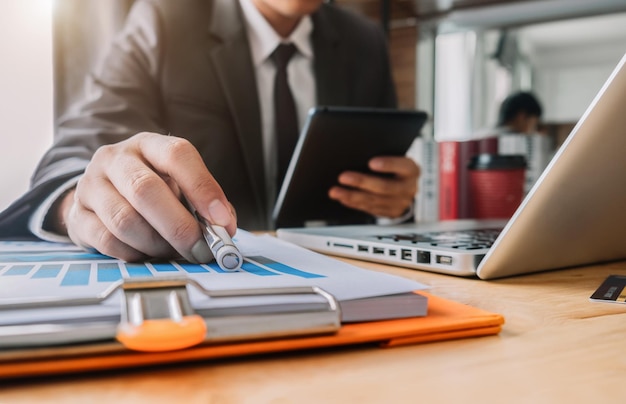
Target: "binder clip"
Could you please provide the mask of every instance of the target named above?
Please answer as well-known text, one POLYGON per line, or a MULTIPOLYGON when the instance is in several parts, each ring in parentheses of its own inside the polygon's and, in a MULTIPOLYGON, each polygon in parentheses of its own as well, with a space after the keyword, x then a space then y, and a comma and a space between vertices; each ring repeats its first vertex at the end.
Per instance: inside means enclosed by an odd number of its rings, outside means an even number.
POLYGON ((123 292, 121 320, 117 330, 116 339, 129 349, 141 351, 164 351, 181 349, 196 345, 204 341, 207 329, 203 318, 196 314, 191 305, 186 287, 187 279, 152 280, 128 280, 123 282, 121 286, 123 292))
POLYGON ((157 352, 183 349, 203 343, 212 343, 292 337, 305 335, 335 333, 341 326, 341 312, 337 301, 332 295, 318 287, 289 287, 225 290, 209 290, 193 279, 182 277, 125 278, 112 285, 96 297, 64 298, 45 298, 27 301, 15 301, 3 305, 0 310, 19 310, 27 316, 28 311, 54 307, 63 308, 94 306, 101 304, 121 290, 121 311, 118 319, 108 317, 94 318, 81 322, 71 319, 64 321, 44 322, 0 328, 0 346, 8 347, 43 346, 115 339, 128 349, 136 351, 157 352), (296 307, 292 305, 279 305, 269 310, 253 311, 254 306, 243 306, 233 310, 229 307, 225 310, 194 307, 189 295, 189 286, 211 299, 289 295, 314 295, 315 304, 307 304, 296 307))
POLYGON ((226 290, 216 291, 209 290, 193 279, 176 277, 164 278, 126 279, 120 286, 124 292, 122 303, 122 318, 115 338, 129 349, 148 352, 165 351, 187 348, 205 342, 214 342, 256 339, 337 332, 341 325, 341 317, 338 303, 332 295, 317 287, 292 287, 226 290), (300 294, 314 294, 322 297, 326 304, 323 310, 315 309, 308 311, 261 313, 253 314, 203 317, 196 313, 190 301, 187 286, 192 286, 211 299, 252 296, 300 294))

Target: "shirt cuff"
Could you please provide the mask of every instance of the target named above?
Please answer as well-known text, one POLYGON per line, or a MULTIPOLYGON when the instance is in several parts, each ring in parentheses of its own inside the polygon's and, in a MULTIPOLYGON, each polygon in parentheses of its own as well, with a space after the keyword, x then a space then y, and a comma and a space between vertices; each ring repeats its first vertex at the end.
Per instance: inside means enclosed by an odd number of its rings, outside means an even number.
POLYGON ((394 225, 404 223, 414 218, 415 208, 415 203, 412 203, 407 210, 402 216, 396 218, 380 217, 376 217, 376 221, 378 225, 394 225))
POLYGON ((29 224, 29 230, 37 237, 45 241, 54 242, 71 243, 72 241, 69 237, 55 233, 49 230, 44 229, 43 225, 48 214, 51 208, 58 199, 67 191, 74 187, 82 175, 78 175, 78 176, 71 178, 50 194, 39 206, 30 217, 29 224))

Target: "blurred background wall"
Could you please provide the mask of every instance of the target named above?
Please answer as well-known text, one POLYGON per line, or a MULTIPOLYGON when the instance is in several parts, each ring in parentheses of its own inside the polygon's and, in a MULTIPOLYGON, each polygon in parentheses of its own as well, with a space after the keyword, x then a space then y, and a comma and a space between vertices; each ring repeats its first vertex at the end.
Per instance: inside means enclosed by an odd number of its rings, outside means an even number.
POLYGON ((77 100, 81 99, 87 73, 99 59, 114 35, 122 25, 132 2, 127 0, 0 0, 0 50, 0 124, 2 128, 0 157, 0 211, 28 189, 30 177, 43 153, 52 144, 56 118, 64 114, 77 100))
POLYGON ((53 106, 52 37, 51 0, 1 0, 0 5, 0 111, 0 198, 0 209, 4 208, 28 188, 29 177, 37 162, 45 150, 52 142, 53 126, 53 106))

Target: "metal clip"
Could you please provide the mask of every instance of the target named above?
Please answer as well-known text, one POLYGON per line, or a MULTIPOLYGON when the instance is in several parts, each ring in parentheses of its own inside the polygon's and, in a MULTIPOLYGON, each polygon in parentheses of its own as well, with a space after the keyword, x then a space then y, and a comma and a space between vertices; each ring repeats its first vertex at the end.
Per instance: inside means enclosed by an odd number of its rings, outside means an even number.
POLYGON ((166 351, 186 348, 203 342, 207 331, 204 319, 195 313, 191 305, 186 287, 188 279, 157 279, 141 280, 126 280, 121 286, 123 290, 122 311, 121 319, 116 338, 129 349, 141 351, 166 351))
MULTIPOLYGON (((183 349, 202 343, 212 343, 333 333, 341 328, 341 311, 337 300, 329 293, 318 287, 284 287, 219 290, 207 290, 196 280, 184 277, 151 277, 119 280, 97 296, 65 299, 61 298, 48 298, 13 301, 0 306, 0 311, 13 309, 36 310, 46 307, 72 307, 98 305, 115 295, 117 291, 122 290, 120 323, 109 328, 107 323, 96 323, 103 337, 109 338, 113 336, 127 348, 137 351, 156 352, 183 349), (318 304, 296 310, 292 307, 269 312, 241 312, 214 316, 208 308, 202 315, 197 314, 190 301, 187 286, 192 285, 202 294, 210 299, 292 295, 306 295, 317 296, 318 304)), ((48 323, 20 326, 18 335, 14 327, 4 327, 0 332, 3 344, 10 338, 13 345, 19 345, 26 339, 37 339, 44 335, 46 345, 52 340, 74 339, 84 331, 94 331, 95 323, 78 324, 72 321, 67 323, 48 323)), ((89 338, 80 338, 76 341, 85 342, 89 338)))

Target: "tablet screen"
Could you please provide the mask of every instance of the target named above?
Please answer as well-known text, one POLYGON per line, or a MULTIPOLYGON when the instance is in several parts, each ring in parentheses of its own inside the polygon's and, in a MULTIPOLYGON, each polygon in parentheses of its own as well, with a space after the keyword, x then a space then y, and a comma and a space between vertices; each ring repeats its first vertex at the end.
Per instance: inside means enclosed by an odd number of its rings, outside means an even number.
POLYGON ((333 107, 319 107, 311 110, 296 147, 278 197, 273 216, 276 227, 301 227, 311 225, 335 225, 373 223, 376 219, 363 212, 348 208, 328 197, 328 190, 337 183, 338 175, 346 170, 370 172, 366 163, 375 156, 404 156, 421 129, 427 118, 427 114, 422 111, 386 109, 333 107))

